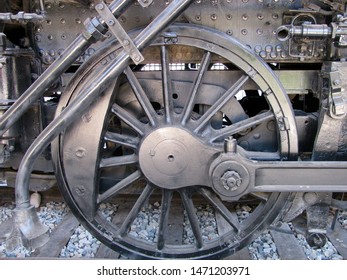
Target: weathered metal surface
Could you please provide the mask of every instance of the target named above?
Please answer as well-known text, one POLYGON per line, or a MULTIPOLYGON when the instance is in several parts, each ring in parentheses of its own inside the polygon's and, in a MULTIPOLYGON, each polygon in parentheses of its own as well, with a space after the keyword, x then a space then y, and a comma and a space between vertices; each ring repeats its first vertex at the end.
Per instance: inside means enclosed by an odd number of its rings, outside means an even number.
MULTIPOLYGON (((290 219, 306 209, 311 221, 315 221, 330 202, 321 207, 308 199, 326 192, 347 192, 346 105, 346 65, 347 43, 345 1, 315 2, 308 0, 253 0, 231 1, 227 0, 105 1, 110 5, 97 16, 94 1, 46 1, 8 1, 0 9, 0 77, 2 152, 2 163, 6 160, 3 182, 13 182, 12 169, 19 169, 16 186, 18 211, 16 225, 26 235, 25 242, 36 239, 43 230, 37 222, 35 214, 27 209, 30 171, 50 173, 36 179, 36 190, 46 190, 45 179, 52 175, 51 155, 45 147, 62 131, 66 130, 53 145, 53 155, 61 188, 72 207, 78 206, 79 213, 102 240, 116 248, 150 258, 183 257, 197 258, 224 255, 242 247, 256 228, 271 222, 284 206, 289 192, 304 192, 297 196, 284 219, 290 219), (162 191, 162 211, 156 244, 146 244, 127 235, 127 229, 149 197, 158 190, 162 191), (220 240, 204 242, 194 209, 194 196, 201 196, 211 204, 228 225, 220 240), (179 193, 195 238, 195 245, 189 246, 173 242, 167 234, 172 195, 179 193), (122 193, 142 193, 116 230, 96 215, 99 204, 122 193), (236 222, 233 211, 225 206, 230 202, 238 201, 248 194, 258 199, 258 211, 242 226, 236 222), (40 16, 45 19, 25 26, 25 17, 29 20, 40 16), (122 48, 116 45, 113 36, 121 40, 122 48), (33 226, 22 221, 27 215, 33 226), (27 114, 23 114, 32 104, 36 105, 27 114), (58 111, 56 119, 52 121, 56 107, 58 111), (20 159, 25 152, 26 156, 19 167, 20 159), (75 67, 85 62, 79 71, 75 67), (229 139, 224 149, 224 139, 229 139), (129 63, 129 55, 135 62, 129 63)), ((325 231, 322 220, 309 228, 325 231)), ((13 240, 18 239, 19 231, 13 230, 13 240)), ((49 177, 49 187, 55 182, 49 177)))

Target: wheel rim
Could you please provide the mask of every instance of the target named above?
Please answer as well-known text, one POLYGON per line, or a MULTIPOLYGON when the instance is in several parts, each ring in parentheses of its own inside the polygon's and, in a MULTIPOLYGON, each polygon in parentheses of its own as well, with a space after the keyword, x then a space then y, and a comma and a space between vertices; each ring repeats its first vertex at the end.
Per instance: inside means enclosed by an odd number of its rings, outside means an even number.
MULTIPOLYGON (((273 193, 268 195, 251 194, 258 199, 251 215, 240 223, 233 210, 236 202, 224 202, 206 182, 210 160, 223 151, 223 139, 233 135, 241 142, 240 133, 273 119, 277 125, 278 142, 277 151, 270 153, 277 159, 289 159, 297 154, 297 144, 294 117, 284 90, 270 69, 242 45, 221 33, 200 27, 180 25, 169 27, 168 33, 178 35, 173 47, 186 46, 203 53, 198 70, 193 75, 182 80, 182 73, 175 74, 170 64, 175 58, 169 53, 175 50, 165 37, 159 37, 150 49, 144 51, 146 58, 157 55, 162 69, 158 72, 135 71, 128 67, 123 75, 107 88, 96 104, 67 130, 53 146, 58 178, 63 193, 74 213, 78 215, 83 224, 103 242, 112 248, 144 258, 217 258, 233 252, 247 245, 253 236, 274 220, 286 202, 287 194, 273 193), (160 197, 159 218, 154 241, 149 241, 131 234, 131 227, 142 209, 151 199, 160 197), (194 244, 170 244, 168 218, 176 208, 172 204, 176 196, 185 210, 194 238, 194 244), (250 81, 265 95, 270 110, 246 119, 239 103, 234 97, 250 81), (227 230, 217 229, 217 236, 211 240, 204 239, 194 205, 202 201, 210 206, 228 223, 227 230), (226 89, 208 83, 209 68, 215 60, 227 61, 242 71, 233 77, 237 82, 226 89), (128 189, 137 193, 138 197, 130 206, 127 214, 119 221, 116 214, 111 222, 101 214, 100 204, 112 200, 120 204, 128 189), (220 113, 235 121, 230 125, 221 128, 211 122, 220 113), (282 129, 284 120, 291 129, 282 129), (198 172, 195 167, 199 163, 204 167, 198 172), (208 156, 195 156, 208 153, 208 156), (157 83, 162 83, 161 89, 157 83)), ((73 96, 80 93, 96 71, 104 71, 117 52, 117 46, 113 45, 106 48, 76 74, 60 103, 60 108, 67 105, 73 96)), ((248 157, 262 158, 266 153, 240 150, 248 157)))

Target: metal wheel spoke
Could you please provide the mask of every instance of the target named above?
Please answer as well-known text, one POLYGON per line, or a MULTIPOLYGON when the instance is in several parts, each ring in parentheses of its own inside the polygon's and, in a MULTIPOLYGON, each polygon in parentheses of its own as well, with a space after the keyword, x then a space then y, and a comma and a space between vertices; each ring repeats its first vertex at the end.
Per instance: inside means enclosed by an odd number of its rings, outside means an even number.
POLYGON ((200 86, 201 86, 203 78, 210 64, 211 57, 211 53, 210 52, 206 52, 203 57, 201 63, 198 73, 193 84, 192 89, 189 95, 187 103, 184 108, 183 112, 182 113, 181 124, 184 125, 186 124, 190 117, 194 107, 197 94, 200 86))
POLYGON ((179 191, 183 204, 184 207, 187 213, 188 218, 194 235, 197 243, 197 248, 202 248, 203 246, 203 242, 202 235, 198 219, 196 215, 196 213, 194 205, 192 200, 187 191, 183 189, 179 191))
POLYGON ((113 143, 119 144, 119 145, 134 149, 137 149, 139 144, 139 139, 129 135, 125 135, 113 132, 107 131, 104 137, 104 140, 109 141, 113 143))
POLYGON ((234 228, 236 232, 240 232, 240 225, 237 219, 232 214, 229 210, 222 202, 219 197, 218 197, 212 192, 202 187, 199 191, 206 200, 213 206, 215 210, 219 212, 226 221, 234 228))
POLYGON ((161 46, 161 54, 162 76, 163 98, 163 99, 166 123, 170 124, 172 123, 172 119, 173 105, 172 98, 170 98, 170 94, 172 93, 172 84, 170 76, 169 62, 168 53, 166 47, 167 46, 161 46))
POLYGON ((262 113, 250 118, 241 121, 219 130, 217 130, 213 133, 211 138, 210 139, 211 143, 212 142, 221 138, 225 138, 228 136, 230 136, 245 130, 261 123, 267 121, 274 119, 275 119, 274 115, 271 111, 267 111, 267 112, 262 113))
POLYGON ((119 156, 101 159, 99 167, 101 168, 114 167, 128 165, 133 164, 138 162, 138 156, 134 154, 131 155, 119 156))
POLYGON ((250 193, 250 195, 258 199, 263 201, 267 201, 269 197, 269 194, 268 193, 256 192, 252 192, 254 193, 250 193))
POLYGON ((140 196, 137 200, 127 216, 124 221, 118 232, 119 236, 125 236, 129 228, 137 216, 143 206, 152 193, 155 188, 156 187, 150 184, 147 184, 140 196))
POLYGON ((130 68, 131 67, 127 67, 124 71, 126 75, 130 85, 134 92, 140 104, 149 120, 150 125, 153 127, 157 126, 157 115, 151 103, 139 82, 137 78, 133 72, 130 68))
POLYGON ((137 170, 133 173, 119 182, 103 193, 99 195, 97 200, 98 204, 102 203, 103 202, 116 194, 125 188, 139 180, 142 176, 141 172, 137 170))
POLYGON ((196 126, 194 130, 195 133, 197 133, 203 129, 214 115, 232 98, 236 95, 243 85, 248 81, 249 77, 250 76, 244 75, 242 75, 240 79, 231 87, 217 100, 215 104, 211 106, 201 118, 197 121, 196 126))
POLYGON ((124 109, 118 105, 117 104, 113 104, 111 111, 123 121, 127 124, 133 129, 141 136, 145 135, 144 134, 144 125, 146 125, 142 123, 138 120, 132 115, 124 109))
POLYGON ((168 229, 168 224, 167 224, 169 216, 169 214, 171 203, 173 192, 170 190, 163 190, 163 193, 161 207, 161 213, 159 225, 159 231, 157 245, 158 250, 162 250, 164 248, 165 244, 165 237, 167 233, 168 229))

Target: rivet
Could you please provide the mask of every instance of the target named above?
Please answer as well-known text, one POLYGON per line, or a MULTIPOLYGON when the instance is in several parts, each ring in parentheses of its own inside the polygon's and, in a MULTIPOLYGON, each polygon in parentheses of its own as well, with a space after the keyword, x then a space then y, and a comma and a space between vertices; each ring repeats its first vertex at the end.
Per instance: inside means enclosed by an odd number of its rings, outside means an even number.
POLYGON ((211 17, 212 20, 216 20, 217 19, 217 15, 216 14, 212 14, 211 17))
POLYGON ((265 51, 268 53, 272 52, 273 48, 271 45, 267 45, 265 48, 265 51))
POLYGON ((232 19, 232 15, 231 14, 227 14, 226 16, 227 20, 231 20, 232 19))
POLYGON ((227 35, 231 36, 233 33, 233 31, 232 30, 228 30, 226 31, 227 35))
POLYGON ((76 17, 75 21, 77 24, 81 24, 81 19, 77 18, 76 17))
POLYGON ((265 58, 267 57, 267 53, 264 51, 262 51, 259 53, 260 57, 265 58))
POLYGON ((65 24, 66 22, 67 21, 63 18, 60 20, 61 24, 65 24))
POLYGON ((55 54, 55 50, 51 49, 53 50, 49 50, 48 53, 50 56, 54 57, 56 53, 55 54))
POLYGON ((248 20, 248 15, 244 14, 242 17, 243 20, 246 21, 248 20))
POLYGON ((36 25, 35 27, 35 31, 39 33, 42 31, 42 26, 40 25, 36 25))
POLYGON ((263 30, 261 29, 257 29, 256 33, 259 35, 262 35, 263 34, 263 30))
POLYGON ((279 14, 273 14, 272 17, 273 19, 277 20, 279 16, 277 15, 279 14))
POLYGON ((41 35, 37 34, 36 36, 35 34, 35 41, 40 42, 41 42, 41 35))
POLYGON ((263 20, 264 16, 262 14, 258 14, 257 17, 259 20, 263 20))
POLYGON ((48 39, 51 40, 53 40, 53 36, 52 35, 48 35, 48 39))
POLYGON ((246 29, 242 29, 241 32, 242 35, 247 35, 248 33, 248 31, 246 29))
POLYGON ((270 55, 271 58, 277 58, 277 53, 275 52, 271 52, 270 55))
POLYGON ((201 20, 201 16, 200 15, 196 15, 195 19, 198 21, 200 21, 201 20))
POLYGON ((276 45, 276 50, 277 52, 281 52, 283 49, 283 45, 279 44, 281 45, 276 45))
POLYGON ((260 45, 256 45, 254 49, 256 53, 257 53, 261 52, 262 48, 260 45))

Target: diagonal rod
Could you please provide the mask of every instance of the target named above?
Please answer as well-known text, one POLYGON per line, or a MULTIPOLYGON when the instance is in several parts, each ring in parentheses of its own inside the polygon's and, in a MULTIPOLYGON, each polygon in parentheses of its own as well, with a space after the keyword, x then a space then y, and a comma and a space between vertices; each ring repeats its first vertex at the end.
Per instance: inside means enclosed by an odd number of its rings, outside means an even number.
MULTIPOLYGON (((17 176, 15 188, 16 196, 16 205, 20 208, 26 208, 30 206, 29 199, 29 184, 30 176, 34 163, 37 158, 57 135, 66 128, 76 119, 82 115, 83 113, 103 91, 103 87, 110 84, 114 79, 122 73, 127 66, 130 59, 129 55, 123 50, 116 59, 110 63, 109 68, 98 74, 85 90, 74 99, 65 110, 63 110, 59 117, 52 121, 36 139, 32 144, 23 158, 21 162, 17 176)), ((191 0, 174 0, 136 37, 134 41, 136 46, 141 50, 145 47, 169 24, 193 1, 191 0)))

